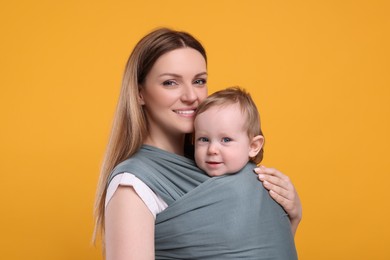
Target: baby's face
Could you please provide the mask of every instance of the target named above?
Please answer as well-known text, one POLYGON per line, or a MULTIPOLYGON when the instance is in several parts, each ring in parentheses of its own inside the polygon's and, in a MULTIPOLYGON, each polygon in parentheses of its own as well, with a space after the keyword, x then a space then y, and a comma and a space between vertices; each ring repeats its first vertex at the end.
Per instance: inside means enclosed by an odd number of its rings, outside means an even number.
POLYGON ((213 107, 202 113, 197 116, 194 123, 195 129, 195 159, 198 166, 211 176, 218 176, 239 171, 249 161, 250 143, 251 143, 247 134, 247 129, 243 129, 246 118, 241 112, 239 104, 233 104, 222 107, 213 107))

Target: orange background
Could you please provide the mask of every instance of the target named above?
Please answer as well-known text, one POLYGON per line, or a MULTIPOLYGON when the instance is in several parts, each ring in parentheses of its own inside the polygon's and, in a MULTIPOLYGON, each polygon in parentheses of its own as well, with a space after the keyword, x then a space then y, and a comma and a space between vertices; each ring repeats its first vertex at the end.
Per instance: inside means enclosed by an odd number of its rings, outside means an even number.
POLYGON ((233 85, 241 85, 251 92, 260 109, 266 140, 264 165, 276 167, 290 176, 300 193, 305 215, 295 238, 300 259, 390 259, 389 240, 389 202, 390 164, 388 159, 390 98, 389 55, 390 10, 388 1, 233 1, 180 1, 176 0, 154 1, 42 1, 2 1, 0 12, 0 87, 1 128, 0 133, 1 214, 0 259, 102 259, 99 246, 95 248, 90 243, 93 226, 92 208, 99 170, 117 98, 124 65, 135 43, 146 33, 158 26, 166 26, 190 32, 200 39, 209 53, 209 93, 233 85))

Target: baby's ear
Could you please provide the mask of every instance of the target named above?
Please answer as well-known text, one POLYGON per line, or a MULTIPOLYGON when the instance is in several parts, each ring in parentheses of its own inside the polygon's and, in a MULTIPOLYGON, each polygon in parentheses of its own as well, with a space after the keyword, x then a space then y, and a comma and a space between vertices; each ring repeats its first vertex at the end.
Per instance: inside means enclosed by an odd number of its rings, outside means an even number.
POLYGON ((263 146, 264 142, 264 137, 261 135, 256 135, 252 140, 250 144, 249 155, 250 158, 252 158, 256 156, 260 151, 263 146))

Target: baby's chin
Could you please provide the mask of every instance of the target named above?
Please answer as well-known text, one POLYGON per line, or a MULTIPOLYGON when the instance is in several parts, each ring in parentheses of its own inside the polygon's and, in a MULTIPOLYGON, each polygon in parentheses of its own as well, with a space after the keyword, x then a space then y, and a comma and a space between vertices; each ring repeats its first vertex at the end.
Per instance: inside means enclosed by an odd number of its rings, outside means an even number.
POLYGON ((216 177, 226 175, 233 174, 229 172, 219 171, 205 171, 208 176, 212 177, 216 177))

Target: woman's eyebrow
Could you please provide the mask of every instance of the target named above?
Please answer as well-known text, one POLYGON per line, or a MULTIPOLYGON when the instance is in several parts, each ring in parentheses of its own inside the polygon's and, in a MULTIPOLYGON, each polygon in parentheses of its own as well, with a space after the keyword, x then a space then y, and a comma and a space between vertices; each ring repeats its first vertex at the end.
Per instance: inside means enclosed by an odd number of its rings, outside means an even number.
POLYGON ((203 76, 207 76, 208 75, 207 72, 202 72, 197 74, 196 73, 195 77, 203 76))
POLYGON ((168 76, 173 77, 182 78, 182 76, 178 74, 172 73, 163 73, 159 75, 159 77, 168 76))
MULTIPOLYGON (((159 77, 168 76, 173 77, 180 78, 184 77, 182 75, 174 73, 163 73, 157 76, 159 77)), ((207 72, 202 72, 197 74, 193 77, 207 76, 208 75, 207 72)))

